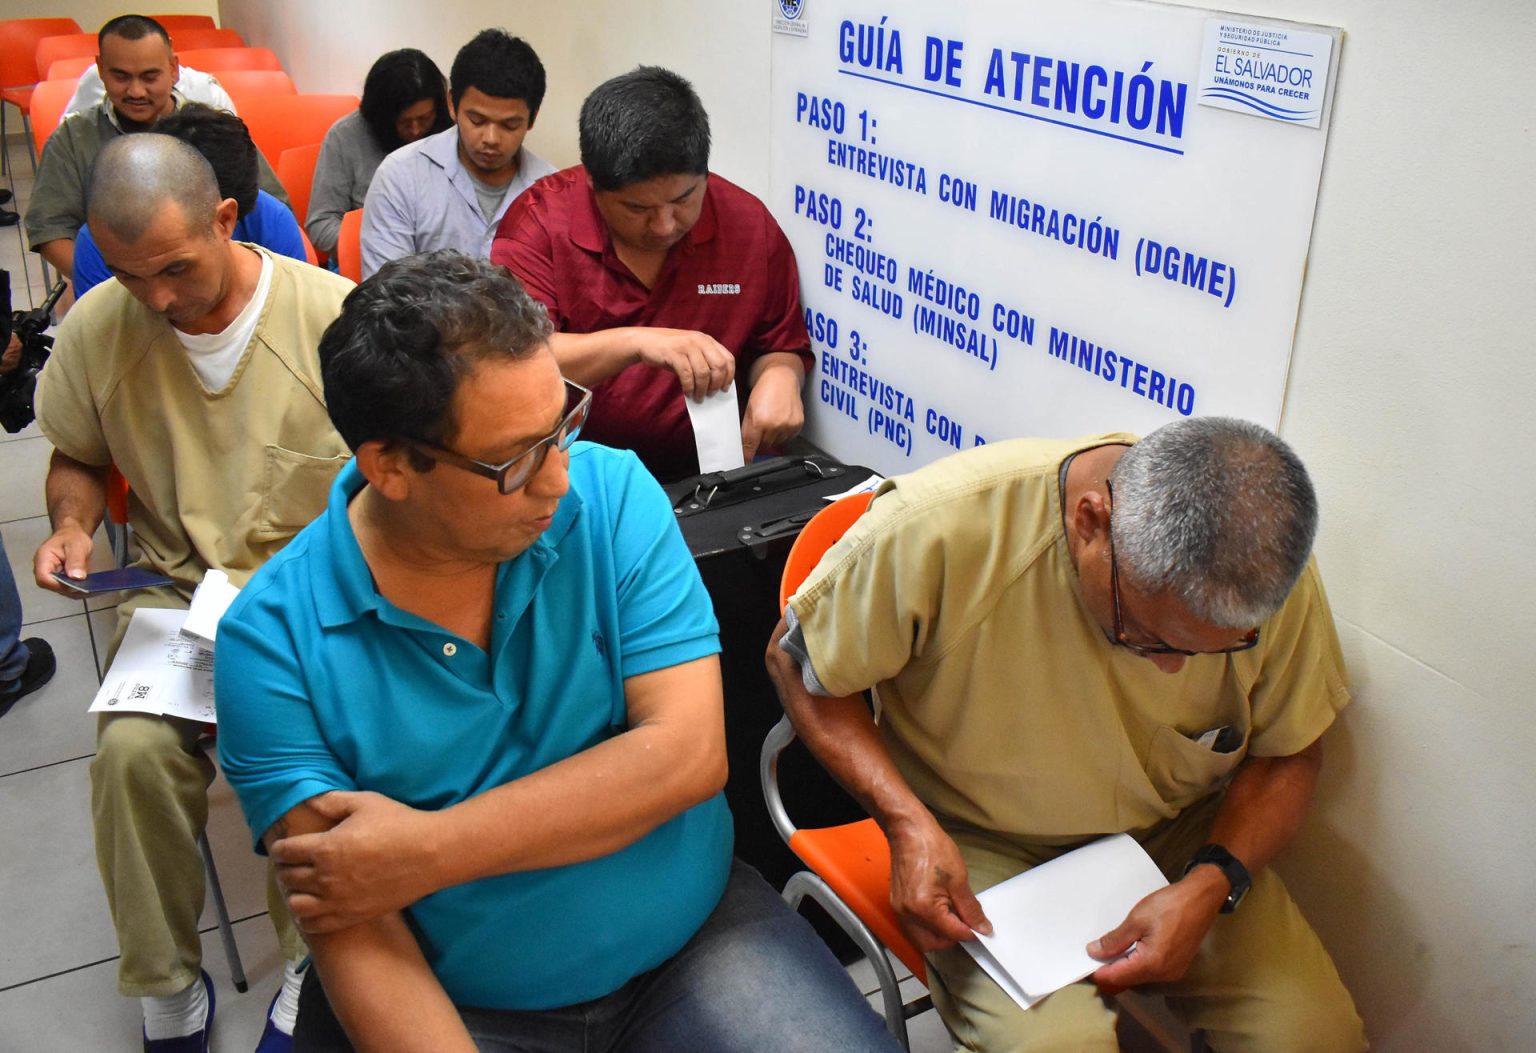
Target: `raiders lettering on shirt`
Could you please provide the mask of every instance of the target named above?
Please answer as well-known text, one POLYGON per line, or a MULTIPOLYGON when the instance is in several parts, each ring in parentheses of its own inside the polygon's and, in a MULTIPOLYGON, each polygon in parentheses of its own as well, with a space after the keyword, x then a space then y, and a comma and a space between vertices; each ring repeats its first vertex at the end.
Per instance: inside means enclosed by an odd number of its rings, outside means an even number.
POLYGON ((712 284, 698 284, 697 289, 699 295, 739 295, 741 291, 741 285, 737 283, 716 283, 712 284))

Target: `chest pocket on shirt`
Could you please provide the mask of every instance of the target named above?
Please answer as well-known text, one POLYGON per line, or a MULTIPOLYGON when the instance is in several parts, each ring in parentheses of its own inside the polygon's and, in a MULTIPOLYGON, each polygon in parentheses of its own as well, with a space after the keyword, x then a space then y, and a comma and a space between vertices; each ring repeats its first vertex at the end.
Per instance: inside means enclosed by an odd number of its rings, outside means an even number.
POLYGON ((1149 747, 1145 771, 1154 788, 1169 807, 1183 809, 1208 794, 1227 778, 1246 755, 1247 735, 1231 752, 1218 752, 1183 734, 1172 726, 1162 725, 1154 734, 1149 747))
POLYGON ((329 457, 320 457, 288 450, 269 443, 265 448, 264 484, 262 496, 262 512, 258 528, 260 532, 272 537, 291 536, 315 518, 325 507, 331 483, 350 457, 346 454, 329 457))

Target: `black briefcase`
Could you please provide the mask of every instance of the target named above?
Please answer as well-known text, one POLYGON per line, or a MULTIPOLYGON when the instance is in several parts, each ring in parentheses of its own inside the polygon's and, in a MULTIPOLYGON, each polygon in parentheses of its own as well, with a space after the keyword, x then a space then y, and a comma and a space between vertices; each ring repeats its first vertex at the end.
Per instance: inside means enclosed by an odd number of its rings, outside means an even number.
MULTIPOLYGON (((685 539, 696 560, 720 624, 729 773, 726 795, 736 823, 736 855, 757 868, 775 888, 782 888, 789 876, 803 867, 778 837, 767 814, 759 783, 758 760, 763 738, 783 713, 764 666, 766 646, 779 617, 778 600, 780 581, 789 548, 809 519, 828 503, 824 498, 844 492, 870 476, 869 468, 845 465, 826 454, 769 458, 729 472, 707 473, 665 485, 685 539)), ((815 827, 856 821, 866 816, 799 743, 780 758, 780 782, 789 816, 800 826, 815 827)), ((851 946, 835 927, 817 925, 839 951, 851 946)))

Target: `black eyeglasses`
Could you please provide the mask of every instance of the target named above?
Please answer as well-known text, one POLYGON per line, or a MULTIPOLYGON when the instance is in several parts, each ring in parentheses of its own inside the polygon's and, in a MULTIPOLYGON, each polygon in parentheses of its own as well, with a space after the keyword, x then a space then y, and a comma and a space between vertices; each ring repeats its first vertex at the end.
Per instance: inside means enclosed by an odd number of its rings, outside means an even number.
POLYGON ((1202 654, 1227 654, 1249 650, 1257 645, 1260 633, 1257 627, 1249 631, 1241 640, 1229 647, 1208 651, 1192 651, 1174 647, 1160 641, 1149 644, 1137 644, 1129 641, 1124 627, 1118 583, 1118 569, 1112 527, 1113 505, 1113 493, 1111 484, 1106 480, 1106 489, 1110 498, 1110 510, 1109 541, 1111 557, 1111 572, 1110 577, 1113 605, 1113 635, 1108 637, 1112 644, 1123 648, 1140 657, 1159 655, 1176 655, 1192 657, 1202 654))
POLYGON ((550 450, 565 451, 576 440, 590 412, 593 395, 589 389, 566 379, 567 411, 555 430, 522 453, 497 466, 469 458, 456 452, 412 439, 403 440, 406 445, 434 461, 447 464, 495 480, 500 494, 509 495, 520 489, 541 469, 550 450))

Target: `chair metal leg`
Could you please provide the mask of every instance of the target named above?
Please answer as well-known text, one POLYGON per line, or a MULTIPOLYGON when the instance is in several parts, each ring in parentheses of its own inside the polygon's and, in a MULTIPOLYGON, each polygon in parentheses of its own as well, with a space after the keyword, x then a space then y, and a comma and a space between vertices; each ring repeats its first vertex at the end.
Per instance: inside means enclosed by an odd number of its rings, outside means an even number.
POLYGON ((205 833, 199 835, 198 846, 203 862, 218 921, 218 925, 233 982, 238 992, 245 993, 248 989, 248 984, 240 957, 211 849, 205 833))
POLYGON ((34 177, 37 171, 38 159, 35 143, 31 130, 29 114, 23 111, 22 115, 25 143, 29 160, 31 165, 34 177))
POLYGON ((910 1050, 906 1021, 907 1016, 896 976, 883 946, 864 923, 831 889, 820 877, 809 871, 800 871, 790 877, 781 896, 793 910, 807 897, 819 904, 848 935, 868 958, 880 983, 883 1009, 887 1028, 905 1050, 910 1050))

